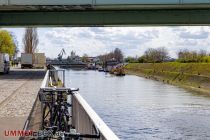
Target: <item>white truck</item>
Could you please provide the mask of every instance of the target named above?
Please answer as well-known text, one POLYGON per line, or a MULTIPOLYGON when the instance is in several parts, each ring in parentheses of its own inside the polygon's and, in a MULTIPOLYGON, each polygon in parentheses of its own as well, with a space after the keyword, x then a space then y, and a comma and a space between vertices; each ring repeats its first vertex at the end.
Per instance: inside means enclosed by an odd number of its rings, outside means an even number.
POLYGON ((21 53, 21 66, 22 70, 24 68, 33 68, 33 55, 28 53, 21 53))
POLYGON ((5 53, 0 53, 0 73, 4 73, 8 74, 10 70, 10 66, 9 55, 5 53))

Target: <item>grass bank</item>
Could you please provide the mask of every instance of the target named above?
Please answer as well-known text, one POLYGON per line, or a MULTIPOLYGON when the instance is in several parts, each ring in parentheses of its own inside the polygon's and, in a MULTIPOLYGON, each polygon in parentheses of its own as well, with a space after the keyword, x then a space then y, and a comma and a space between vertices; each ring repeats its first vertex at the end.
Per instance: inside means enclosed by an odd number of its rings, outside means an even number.
POLYGON ((127 65, 126 64, 125 70, 127 74, 132 74, 155 80, 161 81, 165 83, 176 85, 194 91, 202 93, 206 93, 210 94, 210 63, 184 63, 172 62, 168 62, 166 63, 154 63, 156 64, 150 63, 131 63, 127 65))

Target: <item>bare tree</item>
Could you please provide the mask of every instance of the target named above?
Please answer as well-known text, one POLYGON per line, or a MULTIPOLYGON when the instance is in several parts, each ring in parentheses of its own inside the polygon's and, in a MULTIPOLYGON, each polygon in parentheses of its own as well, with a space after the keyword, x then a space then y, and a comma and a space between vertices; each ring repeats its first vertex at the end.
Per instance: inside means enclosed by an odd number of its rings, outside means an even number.
POLYGON ((151 62, 149 63, 153 62, 151 63, 159 62, 163 62, 168 60, 169 59, 169 55, 167 49, 163 47, 155 49, 153 48, 149 48, 145 51, 144 56, 144 60, 145 58, 146 62, 151 62))
POLYGON ((190 51, 186 49, 182 50, 181 49, 178 53, 178 61, 181 62, 187 63, 192 62, 204 62, 206 61, 205 57, 209 56, 208 55, 206 50, 195 51, 191 50, 193 51, 190 51))
POLYGON ((164 47, 159 47, 161 48, 157 48, 158 56, 158 60, 159 62, 163 62, 169 59, 169 55, 168 50, 164 47))
POLYGON ((148 48, 144 53, 145 58, 147 62, 152 62, 153 63, 157 62, 157 53, 158 53, 156 49, 152 48, 148 48))
POLYGON ((112 53, 114 53, 114 57, 118 62, 122 62, 123 60, 123 55, 122 51, 118 48, 115 48, 114 52, 112 53))
POLYGON ((26 53, 35 53, 37 49, 38 42, 39 42, 38 38, 37 29, 35 28, 26 28, 25 30, 24 39, 23 37, 24 51, 26 53))
POLYGON ((202 49, 201 49, 198 54, 202 57, 207 55, 207 51, 202 49))

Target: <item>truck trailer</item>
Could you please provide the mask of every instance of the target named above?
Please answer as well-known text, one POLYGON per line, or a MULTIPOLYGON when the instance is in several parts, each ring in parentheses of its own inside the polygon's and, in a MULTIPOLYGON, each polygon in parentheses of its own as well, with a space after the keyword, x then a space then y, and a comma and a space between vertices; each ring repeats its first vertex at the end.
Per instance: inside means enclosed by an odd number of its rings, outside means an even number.
POLYGON ((10 66, 9 55, 5 53, 0 53, 0 73, 4 73, 8 74, 10 70, 10 66))
POLYGON ((34 53, 33 56, 33 67, 36 68, 44 68, 46 65, 46 60, 45 53, 34 53))
POLYGON ((33 55, 28 53, 21 53, 21 66, 22 70, 24 68, 33 68, 33 55))

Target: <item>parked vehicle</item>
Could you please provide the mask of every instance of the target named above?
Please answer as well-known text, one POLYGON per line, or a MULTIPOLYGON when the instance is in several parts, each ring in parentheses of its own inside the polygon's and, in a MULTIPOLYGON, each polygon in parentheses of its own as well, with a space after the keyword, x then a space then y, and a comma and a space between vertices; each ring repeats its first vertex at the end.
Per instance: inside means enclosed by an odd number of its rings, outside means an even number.
POLYGON ((0 71, 1 73, 5 73, 8 74, 10 70, 10 69, 9 55, 8 54, 0 53, 0 71))
POLYGON ((24 68, 33 68, 33 55, 28 53, 21 53, 21 66, 22 70, 24 68))
POLYGON ((46 58, 44 53, 34 53, 33 58, 33 67, 36 68, 44 68, 46 65, 46 58))
POLYGON ((26 53, 22 53, 21 56, 21 68, 44 68, 46 65, 46 58, 44 53, 36 53, 32 54, 26 53))

